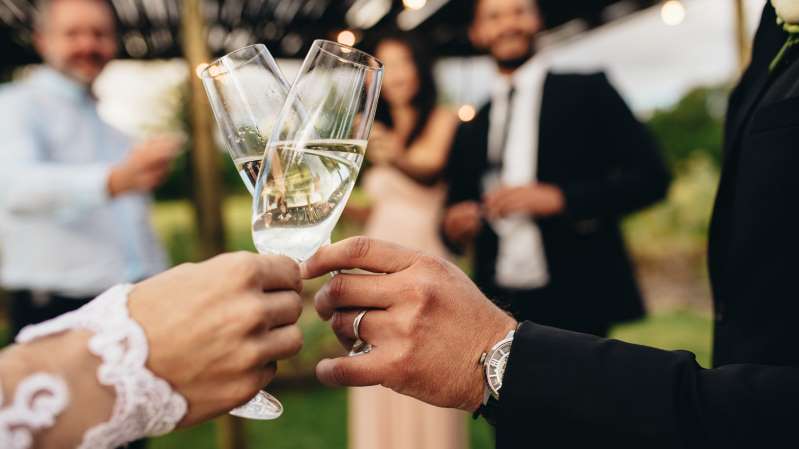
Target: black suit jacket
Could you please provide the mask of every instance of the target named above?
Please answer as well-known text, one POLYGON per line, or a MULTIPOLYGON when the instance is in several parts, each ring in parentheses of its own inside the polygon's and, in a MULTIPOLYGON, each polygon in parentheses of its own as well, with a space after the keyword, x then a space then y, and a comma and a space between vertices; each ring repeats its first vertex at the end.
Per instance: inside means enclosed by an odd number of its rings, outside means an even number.
POLYGON ((714 369, 700 369, 690 352, 669 352, 557 330, 530 323, 523 324, 512 347, 498 419, 498 448, 523 447, 694 448, 766 448, 799 446, 795 431, 799 398, 799 341, 796 322, 799 315, 799 291, 795 280, 799 250, 795 202, 799 196, 799 63, 790 61, 778 72, 770 75, 767 67, 787 37, 776 25, 774 9, 767 5, 755 42, 753 61, 730 100, 724 169, 713 220, 709 260, 716 310, 714 369))
MULTIPOLYGON (((549 291, 554 298, 547 306, 555 324, 577 329, 637 318, 643 314, 642 301, 619 229, 619 218, 624 214, 646 206, 664 197, 669 183, 669 175, 661 158, 658 147, 644 126, 640 124, 604 75, 549 74, 545 80, 540 114, 537 177, 540 182, 557 185, 565 194, 567 211, 559 216, 538 220, 551 280, 549 291)), ((459 127, 445 173, 449 187, 447 204, 480 200, 483 195, 481 181, 489 166, 487 157, 490 104, 481 109, 474 120, 459 127)), ((475 282, 489 295, 503 303, 502 290, 494 284, 498 241, 497 235, 485 224, 475 241, 475 282)))

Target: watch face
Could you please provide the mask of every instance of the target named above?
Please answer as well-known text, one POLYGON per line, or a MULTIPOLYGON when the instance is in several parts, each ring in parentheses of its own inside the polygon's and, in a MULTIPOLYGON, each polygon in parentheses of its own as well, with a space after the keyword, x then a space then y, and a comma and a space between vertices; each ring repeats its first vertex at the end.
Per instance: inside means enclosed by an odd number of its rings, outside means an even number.
POLYGON ((489 354, 488 354, 485 366, 487 383, 495 398, 499 398, 499 392, 502 387, 502 384, 507 363, 509 358, 512 342, 509 341, 501 345, 489 354))

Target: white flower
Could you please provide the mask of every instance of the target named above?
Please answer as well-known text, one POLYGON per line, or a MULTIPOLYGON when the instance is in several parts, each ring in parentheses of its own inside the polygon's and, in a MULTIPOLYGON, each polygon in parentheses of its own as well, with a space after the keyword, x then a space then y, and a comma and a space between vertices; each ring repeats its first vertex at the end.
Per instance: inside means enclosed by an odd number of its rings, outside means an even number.
POLYGON ((779 18, 789 24, 799 24, 799 0, 770 0, 775 9, 779 18))

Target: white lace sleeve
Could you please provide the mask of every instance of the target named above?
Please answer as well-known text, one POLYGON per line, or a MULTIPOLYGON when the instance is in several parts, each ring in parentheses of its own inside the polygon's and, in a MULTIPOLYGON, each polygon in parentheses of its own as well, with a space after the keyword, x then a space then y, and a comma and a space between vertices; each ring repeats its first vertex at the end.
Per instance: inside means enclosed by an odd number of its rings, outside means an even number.
POLYGON ((26 378, 18 385, 13 400, 5 405, 0 388, 0 448, 9 449, 29 449, 33 443, 33 434, 38 431, 53 426, 56 418, 65 408, 69 401, 68 388, 62 379, 49 374, 37 373, 26 378))
POLYGON ((158 377, 145 366, 148 356, 148 346, 146 336, 140 325, 129 316, 127 306, 128 293, 132 290, 132 285, 120 285, 110 289, 82 308, 41 324, 24 328, 17 338, 17 342, 22 343, 73 329, 85 329, 94 333, 89 342, 89 351, 102 360, 96 375, 100 383, 115 388, 116 399, 110 420, 92 428, 85 435, 79 449, 110 449, 146 436, 158 436, 172 431, 187 412, 187 402, 180 394, 174 391, 166 381, 158 377))

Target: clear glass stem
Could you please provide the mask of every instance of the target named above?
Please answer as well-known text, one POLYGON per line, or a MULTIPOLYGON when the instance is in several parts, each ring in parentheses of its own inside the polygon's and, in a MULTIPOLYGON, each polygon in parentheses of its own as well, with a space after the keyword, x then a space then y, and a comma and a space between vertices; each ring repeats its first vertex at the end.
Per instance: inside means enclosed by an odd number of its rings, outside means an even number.
POLYGON ((283 412, 283 406, 277 398, 264 391, 260 391, 256 396, 247 403, 229 412, 231 415, 247 419, 262 420, 273 420, 279 418, 283 412))

